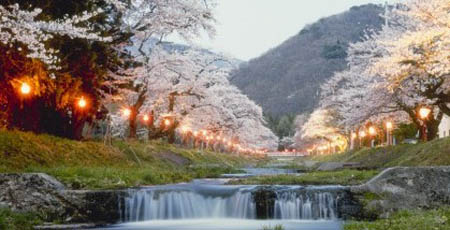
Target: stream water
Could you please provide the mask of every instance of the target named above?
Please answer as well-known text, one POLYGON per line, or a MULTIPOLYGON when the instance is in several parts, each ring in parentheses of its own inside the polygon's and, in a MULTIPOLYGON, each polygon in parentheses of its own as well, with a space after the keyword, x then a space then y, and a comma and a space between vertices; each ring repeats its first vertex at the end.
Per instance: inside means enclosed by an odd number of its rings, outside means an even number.
POLYGON ((122 223, 108 228, 112 230, 220 230, 259 230, 265 227, 273 227, 281 224, 285 230, 340 230, 342 225, 339 217, 337 200, 343 195, 339 193, 341 187, 333 186, 315 186, 311 187, 291 186, 247 186, 225 185, 226 179, 210 179, 208 180, 196 180, 190 183, 147 187, 136 189, 129 189, 126 195, 120 203, 121 217, 122 223))

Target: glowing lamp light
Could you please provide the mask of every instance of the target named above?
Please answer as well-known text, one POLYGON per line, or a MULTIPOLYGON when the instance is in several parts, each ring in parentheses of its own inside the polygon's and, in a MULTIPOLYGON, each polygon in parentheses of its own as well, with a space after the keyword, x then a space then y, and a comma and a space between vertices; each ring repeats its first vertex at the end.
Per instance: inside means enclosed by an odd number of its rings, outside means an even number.
POLYGON ((148 122, 150 118, 149 117, 148 115, 144 115, 143 117, 143 121, 148 122))
POLYGON ((207 131, 205 130, 203 130, 202 133, 204 136, 207 135, 207 131))
POLYGON ((369 130, 369 134, 373 136, 377 134, 377 132, 375 128, 374 127, 370 127, 369 130))
POLYGON ((352 139, 356 139, 357 138, 357 134, 356 133, 352 133, 351 136, 352 139))
POLYGON ((194 131, 193 133, 194 137, 197 137, 198 135, 198 131, 194 131))
POLYGON ((87 105, 87 101, 82 97, 81 97, 78 102, 78 106, 81 108, 85 108, 87 105))
POLYGON ((365 131, 361 131, 359 134, 360 137, 363 138, 367 136, 365 135, 367 135, 365 131))
POLYGON ((31 87, 30 85, 26 83, 22 83, 21 87, 20 88, 20 92, 25 95, 28 95, 31 91, 31 87))
POLYGON ((389 121, 387 122, 386 123, 386 127, 388 130, 392 130, 393 128, 393 123, 389 121))
POLYGON ((428 118, 429 114, 431 113, 431 109, 425 107, 421 107, 423 108, 420 108, 419 113, 420 118, 424 120, 428 118))
POLYGON ((164 123, 165 125, 166 126, 170 126, 171 125, 171 121, 169 119, 165 119, 164 123))
POLYGON ((128 108, 126 108, 122 110, 122 115, 125 117, 129 117, 131 114, 131 110, 128 108))

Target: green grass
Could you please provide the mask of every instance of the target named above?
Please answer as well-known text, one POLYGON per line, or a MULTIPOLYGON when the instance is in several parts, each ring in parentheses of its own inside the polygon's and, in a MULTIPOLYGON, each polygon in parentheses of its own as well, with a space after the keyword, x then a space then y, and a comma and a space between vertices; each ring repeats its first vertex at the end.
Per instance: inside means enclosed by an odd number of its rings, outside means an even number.
POLYGON ((37 225, 42 224, 42 223, 37 216, 32 213, 24 213, 12 212, 11 210, 7 209, 1 209, 0 207, 0 230, 32 230, 33 226, 37 225))
POLYGON ((261 230, 284 230, 284 229, 283 225, 276 225, 273 227, 269 225, 267 226, 268 225, 264 225, 261 230))
POLYGON ((437 210, 430 210, 426 211, 422 210, 406 211, 400 211, 396 213, 389 218, 385 219, 381 219, 371 222, 349 222, 344 225, 344 230, 450 230, 450 207, 444 207, 437 210))
POLYGON ((361 184, 369 180, 375 176, 379 173, 379 171, 373 170, 366 170, 362 171, 356 170, 342 170, 340 171, 336 171, 330 172, 326 171, 322 172, 311 172, 299 175, 286 175, 264 176, 253 177, 231 181, 230 184, 246 184, 257 185, 255 184, 272 185, 276 184, 279 185, 346 185, 356 185, 361 184))
POLYGON ((91 141, 74 141, 47 135, 38 135, 16 131, 0 131, 0 173, 44 172, 56 177, 70 187, 76 189, 97 189, 120 188, 147 185, 174 183, 190 180, 194 178, 215 177, 223 173, 236 172, 235 168, 255 162, 255 160, 248 157, 182 148, 159 141, 144 142, 136 141, 129 142, 121 141, 115 141, 112 146, 105 145, 101 142, 91 141))
POLYGON ((372 148, 374 149, 367 148, 357 151, 350 151, 346 153, 322 156, 314 156, 309 159, 324 162, 360 162, 362 167, 369 168, 384 168, 396 166, 439 166, 450 165, 450 138, 444 138, 425 143, 415 144, 417 145, 405 144, 395 146, 372 148))

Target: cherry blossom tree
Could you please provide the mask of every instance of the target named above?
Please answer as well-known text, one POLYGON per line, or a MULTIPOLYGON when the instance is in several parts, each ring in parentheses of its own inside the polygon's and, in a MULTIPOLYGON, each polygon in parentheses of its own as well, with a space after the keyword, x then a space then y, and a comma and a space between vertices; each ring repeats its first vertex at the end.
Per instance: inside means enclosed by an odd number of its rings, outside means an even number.
MULTIPOLYGON (((415 86, 420 95, 430 100, 432 105, 437 107, 444 113, 450 114, 450 110, 447 105, 450 101, 448 79, 450 75, 450 28, 449 24, 450 18, 448 11, 450 8, 450 2, 443 0, 432 0, 428 1, 416 0, 407 1, 406 7, 396 10, 394 13, 407 19, 408 25, 402 34, 395 39, 388 40, 386 39, 377 41, 386 47, 387 54, 382 58, 372 67, 372 71, 377 73, 386 78, 388 82, 388 87, 395 90, 407 86, 415 86)), ((380 33, 386 33, 385 30, 380 33)))
MULTIPOLYGON (((149 95, 160 95, 152 91, 152 89, 160 90, 171 76, 176 75, 181 63, 188 63, 184 58, 176 52, 166 52, 162 44, 165 38, 170 35, 177 35, 188 41, 204 32, 212 36, 215 32, 214 27, 215 22, 212 12, 214 5, 214 1, 192 0, 185 1, 179 0, 158 0, 154 1, 146 0, 142 1, 138 0, 128 1, 113 0, 108 2, 114 5, 120 14, 120 30, 129 34, 131 47, 125 45, 118 47, 121 51, 131 53, 134 65, 120 72, 120 74, 112 74, 114 80, 113 83, 126 98, 128 103, 127 107, 131 110, 129 121, 131 138, 136 138, 136 122, 138 113, 141 108, 148 99, 149 95), (176 60, 178 57, 185 60, 176 60), (119 89, 126 88, 126 90, 119 89)), ((177 93, 172 93, 172 100, 174 100, 177 93)), ((178 75, 186 77, 183 73, 178 75)))
POLYGON ((45 46, 46 42, 56 35, 68 36, 72 39, 77 38, 99 41, 111 41, 112 38, 102 36, 94 30, 94 28, 87 23, 90 19, 102 13, 101 9, 91 12, 83 12, 83 14, 54 20, 46 21, 37 19, 42 12, 42 9, 38 8, 31 10, 22 10, 17 3, 5 7, 0 5, 0 42, 6 45, 12 46, 18 43, 17 49, 22 50, 24 47, 28 52, 27 57, 32 58, 39 59, 50 67, 54 68, 58 68, 59 59, 55 54, 59 51, 45 46))

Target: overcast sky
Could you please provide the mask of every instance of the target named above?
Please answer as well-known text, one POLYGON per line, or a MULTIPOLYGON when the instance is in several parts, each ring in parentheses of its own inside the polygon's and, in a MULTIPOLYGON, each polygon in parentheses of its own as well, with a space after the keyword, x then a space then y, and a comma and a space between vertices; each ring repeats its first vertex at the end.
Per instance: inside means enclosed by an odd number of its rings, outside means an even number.
MULTIPOLYGON (((216 9, 216 17, 218 21, 217 30, 217 35, 213 40, 204 38, 196 42, 203 47, 226 53, 242 60, 248 60, 259 56, 271 48, 275 47, 292 36, 296 34, 306 25, 314 22, 321 18, 343 12, 353 6, 369 3, 383 4, 386 0, 218 0, 218 6, 216 9)), ((402 0, 387 0, 389 3, 401 1, 402 0)))

